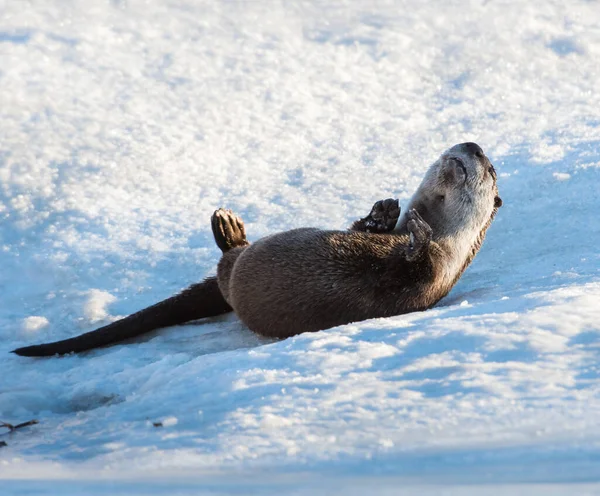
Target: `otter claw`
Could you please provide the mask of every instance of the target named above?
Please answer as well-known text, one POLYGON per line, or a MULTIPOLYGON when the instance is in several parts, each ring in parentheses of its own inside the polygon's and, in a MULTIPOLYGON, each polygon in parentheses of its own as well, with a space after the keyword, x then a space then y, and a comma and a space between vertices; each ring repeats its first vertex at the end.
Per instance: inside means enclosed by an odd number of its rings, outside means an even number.
POLYGON ((383 233, 390 232, 396 225, 400 212, 399 203, 397 199, 388 198, 388 199, 377 201, 373 206, 368 216, 355 223, 354 228, 356 230, 372 233, 383 233))
POLYGON ((432 237, 432 229, 423 219, 415 209, 411 209, 408 213, 408 217, 407 228, 409 232, 410 240, 409 244, 406 249, 406 257, 408 261, 413 261, 422 256, 428 247, 432 237))
POLYGON ((242 219, 230 210, 221 208, 215 211, 211 219, 211 225, 216 243, 223 252, 227 251, 235 247, 248 245, 244 225, 242 219))

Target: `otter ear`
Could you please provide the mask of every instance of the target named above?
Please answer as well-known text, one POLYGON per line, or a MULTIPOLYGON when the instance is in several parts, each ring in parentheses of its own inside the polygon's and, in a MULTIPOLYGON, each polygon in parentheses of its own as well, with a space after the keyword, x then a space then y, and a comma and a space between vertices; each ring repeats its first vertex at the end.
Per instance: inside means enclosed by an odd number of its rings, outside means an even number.
POLYGON ((502 199, 498 196, 496 196, 494 200, 494 207, 497 208, 501 207, 503 204, 503 203, 502 199))

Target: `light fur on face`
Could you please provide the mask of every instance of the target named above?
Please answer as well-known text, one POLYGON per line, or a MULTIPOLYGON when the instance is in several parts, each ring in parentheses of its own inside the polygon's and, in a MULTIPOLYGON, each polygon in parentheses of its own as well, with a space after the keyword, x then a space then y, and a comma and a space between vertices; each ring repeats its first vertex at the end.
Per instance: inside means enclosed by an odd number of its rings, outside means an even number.
POLYGON ((432 228, 434 241, 442 248, 446 255, 447 262, 444 266, 444 282, 452 285, 460 276, 465 267, 469 263, 481 244, 483 232, 487 229, 497 209, 501 204, 496 184, 496 173, 490 161, 482 152, 480 157, 465 150, 465 144, 457 144, 446 151, 429 168, 421 184, 402 213, 394 229, 398 233, 406 233, 407 213, 413 208, 417 210, 432 228))

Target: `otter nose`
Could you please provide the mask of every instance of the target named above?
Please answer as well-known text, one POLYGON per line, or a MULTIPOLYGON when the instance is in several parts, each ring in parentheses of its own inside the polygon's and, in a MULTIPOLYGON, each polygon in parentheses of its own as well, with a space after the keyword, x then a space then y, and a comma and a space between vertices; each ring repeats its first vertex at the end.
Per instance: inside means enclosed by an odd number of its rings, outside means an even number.
POLYGON ((481 158, 485 157, 485 155, 481 147, 475 143, 473 142, 462 143, 461 147, 465 153, 471 154, 477 156, 475 157, 481 158))

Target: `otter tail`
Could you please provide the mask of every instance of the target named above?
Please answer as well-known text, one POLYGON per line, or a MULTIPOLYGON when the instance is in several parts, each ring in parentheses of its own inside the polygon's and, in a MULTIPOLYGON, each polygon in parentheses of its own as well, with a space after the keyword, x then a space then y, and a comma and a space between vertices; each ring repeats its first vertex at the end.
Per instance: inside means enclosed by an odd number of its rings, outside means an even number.
POLYGON ((39 356, 49 356, 74 352, 80 352, 117 343, 124 340, 135 337, 159 328, 176 325, 206 317, 211 317, 232 311, 220 292, 216 278, 211 277, 182 291, 181 293, 115 322, 95 330, 70 339, 44 344, 25 347, 14 350, 17 355, 34 357, 39 356))

